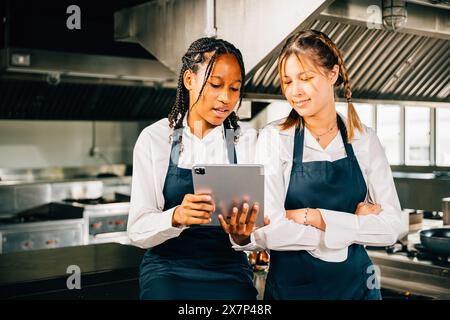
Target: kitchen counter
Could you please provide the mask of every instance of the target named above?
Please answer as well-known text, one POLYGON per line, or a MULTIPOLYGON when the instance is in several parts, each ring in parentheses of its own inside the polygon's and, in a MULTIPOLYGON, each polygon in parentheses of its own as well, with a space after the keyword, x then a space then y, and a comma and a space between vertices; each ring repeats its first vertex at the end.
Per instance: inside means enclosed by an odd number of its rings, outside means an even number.
POLYGON ((394 178, 407 179, 415 179, 424 180, 437 179, 450 180, 450 174, 447 172, 424 173, 408 172, 403 172, 395 171, 393 172, 393 176, 394 178))
MULTIPOLYGON (((12 253, 0 255, 0 299, 138 299, 139 292, 138 279, 140 263, 145 250, 132 246, 111 243, 12 253), (68 290, 66 282, 73 273, 67 273, 67 268, 72 265, 77 265, 81 271, 81 289, 68 290)), ((389 254, 384 250, 368 250, 369 255, 376 266, 381 276, 381 287, 399 292, 437 299, 450 299, 450 270, 447 265, 441 265, 435 262, 419 260, 407 256, 403 254, 389 254)), ((255 284, 260 292, 258 298, 262 300, 266 272, 255 272, 255 284)), ((441 225, 442 221, 429 221, 425 218, 423 228, 434 227, 441 225)), ((407 237, 410 245, 418 242, 418 232, 413 232, 407 237)))
POLYGON ((381 276, 381 287, 399 292, 403 292, 406 296, 410 294, 437 299, 442 299, 446 300, 450 299, 450 268, 438 265, 427 261, 420 261, 415 258, 411 258, 403 255, 393 254, 389 254, 384 251, 380 251, 368 250, 369 255, 381 276))
MULTIPOLYGON (((381 287, 405 293, 405 295, 414 294, 435 299, 450 299, 450 272, 449 263, 438 261, 423 260, 413 257, 409 257, 404 253, 397 253, 391 254, 386 252, 386 250, 381 249, 379 250, 368 250, 368 253, 375 265, 379 268, 378 270, 381 276, 381 287)), ((418 231, 411 231, 407 236, 405 243, 410 248, 416 244, 420 243, 420 230, 418 231)), ((421 230, 438 227, 442 227, 442 220, 423 219, 421 230)))
POLYGON ((145 250, 136 247, 112 243, 91 245, 11 253, 0 255, 0 299, 19 299, 24 298, 39 299, 137 299, 139 290, 138 285, 138 278, 139 266, 145 250), (79 266, 81 273, 81 289, 69 290, 66 284, 67 280, 73 273, 67 273, 67 268, 72 265, 79 266))

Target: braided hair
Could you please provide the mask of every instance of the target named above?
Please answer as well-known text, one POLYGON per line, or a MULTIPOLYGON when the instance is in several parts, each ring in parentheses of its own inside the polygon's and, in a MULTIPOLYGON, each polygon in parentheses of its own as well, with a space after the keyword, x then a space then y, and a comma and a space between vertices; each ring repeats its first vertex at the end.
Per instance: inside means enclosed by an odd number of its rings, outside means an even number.
MULTIPOLYGON (((192 43, 182 58, 182 67, 179 75, 177 88, 175 102, 168 116, 169 126, 175 130, 183 127, 183 119, 189 109, 189 93, 183 82, 183 77, 186 70, 190 70, 195 74, 203 63, 207 63, 204 80, 197 99, 193 105, 198 102, 203 92, 206 83, 211 74, 215 62, 218 57, 223 54, 230 54, 234 55, 240 66, 242 84, 245 83, 245 70, 241 52, 232 44, 222 39, 218 39, 209 37, 205 37, 197 40, 192 43), (207 53, 212 53, 210 59, 207 53)), ((225 119, 224 124, 226 128, 233 129, 235 133, 235 143, 240 135, 240 127, 238 123, 239 118, 234 111, 225 119)), ((243 93, 241 89, 238 110, 241 105, 243 93)))
MULTIPOLYGON (((318 65, 330 71, 335 65, 339 65, 339 74, 334 86, 339 87, 342 83, 344 86, 344 95, 347 101, 348 105, 347 132, 348 140, 350 143, 354 136, 354 131, 356 127, 362 133, 362 124, 354 107, 352 101, 352 94, 347 71, 341 52, 327 35, 317 30, 304 30, 296 33, 287 39, 283 47, 279 56, 278 69, 280 77, 284 73, 283 66, 286 59, 292 54, 297 54, 307 52, 309 57, 318 65)), ((281 125, 282 129, 287 129, 295 125, 301 125, 302 121, 301 117, 295 110, 291 110, 289 115, 285 122, 281 125)), ((282 89, 284 94, 284 88, 282 83, 282 89)))

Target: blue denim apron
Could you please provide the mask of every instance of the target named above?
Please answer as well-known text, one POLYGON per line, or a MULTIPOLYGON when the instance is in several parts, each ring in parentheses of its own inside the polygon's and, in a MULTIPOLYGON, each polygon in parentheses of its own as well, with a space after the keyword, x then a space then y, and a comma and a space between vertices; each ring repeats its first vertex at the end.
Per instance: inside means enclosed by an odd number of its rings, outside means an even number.
MULTIPOLYGON (((364 247, 353 243, 348 248, 348 258, 343 262, 327 262, 314 257, 304 250, 296 251, 270 251, 270 267, 266 283, 265 299, 381 299, 381 295, 376 282, 372 263, 364 247)), ((338 115, 338 125, 346 151, 347 157, 333 162, 327 161, 316 161, 303 163, 304 131, 297 128, 295 133, 293 163, 288 190, 285 201, 285 210, 305 208, 320 208, 350 213, 354 213, 358 203, 364 201, 367 191, 367 187, 352 147, 348 142, 346 128, 341 118, 338 115)))
MULTIPOLYGON (((150 249, 145 253, 140 269, 140 292, 141 299, 159 299, 163 300, 218 299, 242 299, 251 300, 256 299, 257 292, 252 282, 253 274, 245 253, 236 251, 231 246, 228 235, 218 226, 192 225, 177 237, 172 238, 150 249)), ((175 132, 172 145, 169 166, 164 185, 163 192, 165 202, 164 211, 181 204, 185 194, 194 194, 191 169, 178 168, 179 145, 178 141, 183 129, 179 129, 175 132)), ((231 129, 225 130, 227 144, 228 156, 230 163, 237 163, 233 140, 235 135, 227 134, 231 129)))

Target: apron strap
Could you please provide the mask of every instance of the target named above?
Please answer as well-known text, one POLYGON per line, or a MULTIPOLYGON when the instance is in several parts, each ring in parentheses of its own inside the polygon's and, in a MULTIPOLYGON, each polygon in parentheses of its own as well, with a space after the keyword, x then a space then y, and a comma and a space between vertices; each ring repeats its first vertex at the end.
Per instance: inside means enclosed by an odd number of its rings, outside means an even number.
POLYGON ((228 159, 230 164, 237 164, 237 160, 235 146, 235 133, 234 129, 230 127, 230 125, 227 120, 224 123, 225 138, 226 140, 228 159))
POLYGON ((295 131, 294 142, 294 155, 293 162, 298 163, 296 162, 303 163, 303 159, 304 139, 304 129, 299 127, 296 127, 295 131))
POLYGON ((179 157, 182 150, 182 145, 181 140, 184 126, 175 130, 174 131, 172 135, 172 143, 171 147, 169 165, 177 167, 178 165, 179 157))
POLYGON ((349 156, 351 160, 355 159, 354 151, 352 145, 348 143, 347 129, 342 119, 338 114, 337 116, 338 128, 339 128, 344 145, 346 152, 348 158, 349 156))

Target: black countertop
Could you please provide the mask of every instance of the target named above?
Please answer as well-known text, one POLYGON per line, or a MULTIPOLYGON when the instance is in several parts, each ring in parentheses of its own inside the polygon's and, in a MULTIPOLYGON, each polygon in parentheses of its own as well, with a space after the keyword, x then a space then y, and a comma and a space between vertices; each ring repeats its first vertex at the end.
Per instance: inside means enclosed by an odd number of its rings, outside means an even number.
POLYGON ((112 243, 40 250, 5 254, 0 255, 0 298, 12 299, 17 298, 56 299, 60 298, 79 299, 100 299, 104 298, 133 299, 138 298, 138 279, 139 267, 145 250, 136 247, 112 243), (73 272, 68 272, 68 266, 79 266, 81 273, 81 289, 68 290, 66 282, 73 272))
POLYGON ((428 180, 439 179, 444 180, 450 180, 450 173, 442 171, 443 172, 420 173, 422 172, 405 172, 393 171, 392 173, 394 178, 399 179, 407 179, 428 180))

